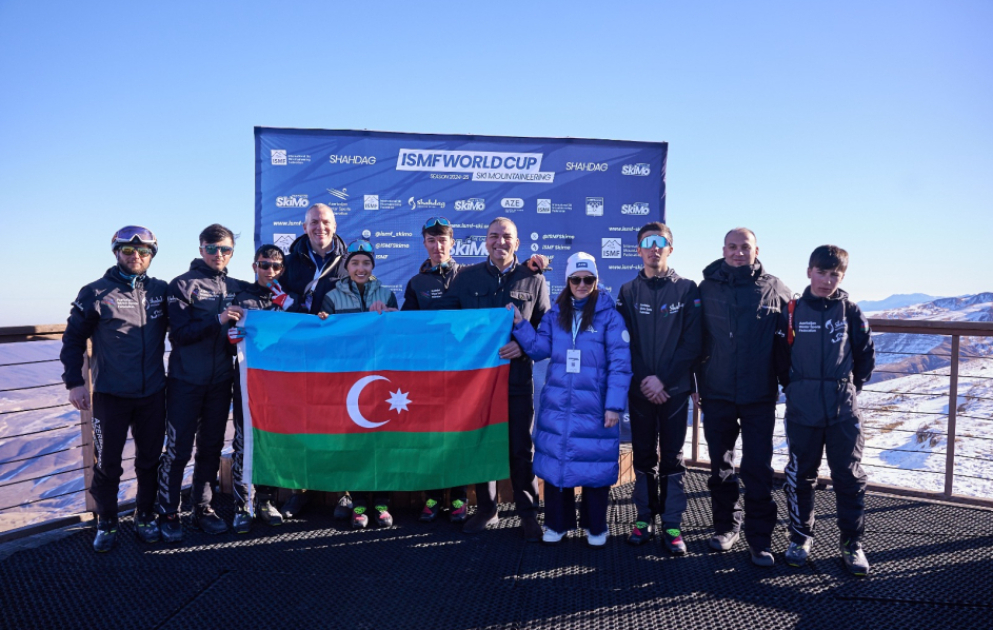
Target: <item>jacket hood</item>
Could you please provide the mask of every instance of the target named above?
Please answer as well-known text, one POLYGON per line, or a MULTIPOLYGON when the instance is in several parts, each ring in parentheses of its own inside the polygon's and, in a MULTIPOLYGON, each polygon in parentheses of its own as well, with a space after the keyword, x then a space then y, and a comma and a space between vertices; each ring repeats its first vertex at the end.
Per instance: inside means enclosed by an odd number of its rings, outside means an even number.
MULTIPOLYGON (((432 264, 430 258, 428 258, 422 264, 419 269, 419 273, 438 273, 443 270, 438 269, 432 264)), ((456 270, 462 266, 453 259, 450 259, 445 270, 456 270)))
MULTIPOLYGON (((309 237, 304 233, 293 242, 289 249, 290 253, 294 255, 299 255, 310 260, 309 251, 309 237)), ((331 253, 335 255, 345 256, 346 251, 346 245, 343 239, 335 232, 333 239, 333 246, 331 253)))
POLYGON ((192 261, 190 265, 190 271, 197 271, 212 277, 223 276, 227 276, 228 272, 227 268, 219 272, 210 267, 202 258, 197 258, 192 261))
POLYGON ((812 292, 810 286, 807 286, 802 295, 801 299, 805 301, 817 303, 818 302, 834 302, 844 300, 848 300, 849 294, 841 288, 836 289, 832 295, 828 297, 823 297, 815 296, 812 292))
POLYGON ((143 285, 147 280, 148 276, 145 274, 138 275, 131 278, 125 277, 118 266, 115 265, 107 270, 103 278, 112 281, 121 285, 133 288, 137 284, 143 285))
POLYGON ((750 279, 753 281, 759 278, 767 275, 761 262, 757 258, 755 263, 748 267, 730 267, 722 258, 713 262, 703 269, 703 278, 724 283, 729 283, 733 280, 739 280, 750 279))
MULTIPOLYGON (((355 295, 359 295, 358 288, 356 284, 348 277, 340 279, 336 287, 341 289, 341 290, 355 295)), ((365 292, 367 294, 376 291, 382 286, 380 280, 373 274, 365 284, 366 287, 365 292)))
POLYGON ((638 274, 639 278, 644 281, 651 281, 655 279, 662 281, 668 280, 674 282, 680 278, 673 268, 669 267, 663 274, 654 278, 648 278, 643 268, 638 274))

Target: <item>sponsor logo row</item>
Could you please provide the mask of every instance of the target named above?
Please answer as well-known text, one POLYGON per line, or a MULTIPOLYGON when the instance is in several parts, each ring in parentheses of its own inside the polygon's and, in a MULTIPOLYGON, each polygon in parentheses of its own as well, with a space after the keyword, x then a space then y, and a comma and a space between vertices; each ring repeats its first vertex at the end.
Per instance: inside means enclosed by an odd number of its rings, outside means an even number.
MULTIPOLYGON (((363 195, 363 209, 372 211, 379 210, 391 210, 406 205, 412 210, 428 209, 435 210, 443 210, 450 206, 457 212, 483 212, 488 205, 484 198, 472 198, 457 200, 453 203, 431 199, 419 199, 412 196, 405 203, 400 200, 383 198, 379 195, 363 195)), ((276 197, 276 208, 307 208, 312 204, 308 194, 293 194, 276 197)), ((549 199, 538 198, 535 207, 537 214, 547 214, 564 213, 572 210, 572 203, 556 203, 549 199)), ((620 215, 644 216, 650 215, 650 206, 648 202, 634 202, 620 205, 620 215)), ((585 212, 587 216, 604 216, 605 205, 603 197, 587 197, 585 203, 585 212)), ((524 211, 527 205, 522 198, 502 198, 499 206, 510 213, 524 211)), ((328 194, 338 201, 334 206, 342 206, 341 202, 346 202, 351 198, 346 189, 328 188, 328 194)))
MULTIPOLYGON (((461 173, 473 173, 473 180, 482 181, 508 180, 552 183, 554 179, 554 173, 540 171, 543 154, 537 153, 486 152, 482 151, 460 151, 400 149, 395 170, 461 173), (507 177, 497 174, 515 174, 529 176, 507 177)), ((289 154, 287 149, 270 149, 270 158, 272 166, 284 166, 311 163, 311 156, 306 154, 289 154)), ((330 154, 328 160, 331 165, 356 166, 375 166, 378 160, 376 156, 364 155, 330 154)), ((567 172, 605 173, 610 167, 608 162, 578 162, 568 161, 564 167, 567 172)), ((652 166, 647 163, 622 164, 621 174, 628 176, 650 176, 652 166)))

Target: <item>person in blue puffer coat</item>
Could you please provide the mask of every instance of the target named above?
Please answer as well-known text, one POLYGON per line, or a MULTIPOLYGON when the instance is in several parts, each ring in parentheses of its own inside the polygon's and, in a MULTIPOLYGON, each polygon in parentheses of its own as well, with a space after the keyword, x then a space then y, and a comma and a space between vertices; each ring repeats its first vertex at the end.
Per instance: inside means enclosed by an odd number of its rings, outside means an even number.
POLYGON ((556 544, 577 525, 575 487, 582 486, 579 526, 585 529, 589 546, 600 547, 606 543, 608 531, 606 518, 611 485, 617 481, 619 470, 619 419, 624 407, 632 373, 628 334, 623 319, 608 294, 598 290, 596 261, 590 254, 579 252, 567 259, 567 284, 548 313, 544 315, 537 330, 515 310, 514 336, 526 354, 535 360, 550 358, 545 385, 541 393, 540 408, 534 434, 534 472, 544 481, 545 521, 544 544, 556 544))

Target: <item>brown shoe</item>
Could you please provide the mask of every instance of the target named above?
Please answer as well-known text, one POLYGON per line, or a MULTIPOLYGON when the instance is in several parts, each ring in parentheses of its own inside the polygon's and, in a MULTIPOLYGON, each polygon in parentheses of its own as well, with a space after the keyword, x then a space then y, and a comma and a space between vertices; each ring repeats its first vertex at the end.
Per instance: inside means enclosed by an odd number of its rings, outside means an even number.
POLYGON ((523 516, 521 519, 521 525, 524 537, 527 542, 540 542, 543 536, 543 531, 535 516, 523 516))
POLYGON ((489 512, 482 512, 477 509, 476 513, 463 525, 463 532, 466 534, 477 534, 483 531, 489 527, 495 526, 499 521, 499 517, 496 508, 489 512))

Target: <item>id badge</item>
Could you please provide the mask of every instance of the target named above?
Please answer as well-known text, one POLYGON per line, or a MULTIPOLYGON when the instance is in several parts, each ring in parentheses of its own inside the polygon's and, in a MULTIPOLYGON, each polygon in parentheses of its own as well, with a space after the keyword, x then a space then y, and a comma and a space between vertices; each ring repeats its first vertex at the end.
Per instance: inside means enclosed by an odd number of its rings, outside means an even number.
POLYGON ((578 349, 567 349, 566 363, 567 373, 579 373, 581 365, 581 351, 578 349))

